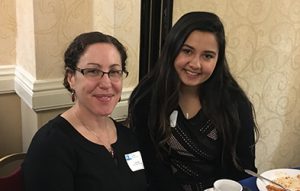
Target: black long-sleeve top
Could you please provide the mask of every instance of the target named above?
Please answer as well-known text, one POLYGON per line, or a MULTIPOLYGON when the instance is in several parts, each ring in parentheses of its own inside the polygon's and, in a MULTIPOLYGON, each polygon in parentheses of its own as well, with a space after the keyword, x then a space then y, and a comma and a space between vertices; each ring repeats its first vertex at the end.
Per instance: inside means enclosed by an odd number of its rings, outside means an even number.
MULTIPOLYGON (((134 124, 132 124, 139 142, 146 170, 147 180, 151 190, 156 191, 170 190, 175 191, 182 191, 184 183, 189 181, 194 182, 204 180, 203 187, 193 187, 192 190, 202 190, 206 188, 211 187, 213 182, 218 179, 225 178, 236 180, 241 180, 250 176, 235 167, 229 153, 225 153, 222 160, 222 137, 218 137, 217 140, 208 140, 207 136, 203 139, 194 130, 194 133, 190 126, 187 130, 187 135, 194 135, 187 138, 192 140, 199 149, 208 152, 211 157, 203 158, 195 158, 202 162, 198 164, 199 169, 193 169, 199 174, 200 178, 192 180, 190 177, 186 176, 178 171, 179 168, 175 169, 177 160, 182 160, 183 167, 189 166, 194 168, 193 164, 189 164, 188 157, 185 157, 173 149, 170 155, 164 159, 157 157, 155 148, 149 134, 149 128, 147 125, 150 104, 149 103, 150 97, 149 95, 139 102, 132 114, 134 118, 134 124), (202 147, 206 144, 206 148, 202 147)), ((241 127, 239 133, 236 151, 241 166, 245 169, 257 170, 255 166, 255 149, 254 151, 255 138, 253 126, 253 121, 251 108, 247 104, 239 103, 238 108, 241 127)), ((181 124, 181 128, 192 123, 202 121, 198 118, 203 118, 201 111, 193 118, 188 120, 181 116, 180 115, 180 108, 178 108, 179 112, 176 125, 181 124)), ((207 134, 211 135, 214 129, 213 127, 207 134)), ((195 163, 194 157, 190 159, 195 163)), ((202 128, 199 123, 199 128, 202 128)))
POLYGON ((138 145, 134 136, 130 129, 116 122, 115 123, 117 130, 117 140, 112 146, 114 150, 114 159, 104 146, 93 143, 85 138, 72 127, 70 123, 60 116, 58 116, 50 121, 44 126, 38 130, 34 137, 28 150, 27 155, 22 166, 22 171, 24 179, 25 190, 32 191, 123 191, 141 191, 146 190, 145 170, 132 171, 126 161, 125 154, 131 153, 139 151, 138 145))

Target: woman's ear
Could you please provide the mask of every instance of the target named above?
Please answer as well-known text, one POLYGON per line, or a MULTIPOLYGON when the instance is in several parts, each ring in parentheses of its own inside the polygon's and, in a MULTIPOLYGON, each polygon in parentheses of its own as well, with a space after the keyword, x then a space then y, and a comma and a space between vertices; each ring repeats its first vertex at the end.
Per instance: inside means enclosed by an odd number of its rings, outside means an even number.
POLYGON ((73 70, 69 69, 67 69, 67 80, 69 84, 71 89, 74 89, 75 81, 75 72, 73 70))

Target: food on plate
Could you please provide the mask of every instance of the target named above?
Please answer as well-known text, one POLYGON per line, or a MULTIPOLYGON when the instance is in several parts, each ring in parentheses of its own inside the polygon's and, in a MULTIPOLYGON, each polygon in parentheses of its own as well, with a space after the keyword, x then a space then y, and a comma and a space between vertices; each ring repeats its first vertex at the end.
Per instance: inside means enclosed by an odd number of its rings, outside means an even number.
POLYGON ((266 187, 268 191, 283 191, 285 190, 276 186, 271 185, 267 185, 266 187))
MULTIPOLYGON (((286 188, 292 191, 300 191, 300 174, 299 174, 295 176, 285 176, 277 178, 274 180, 275 182, 280 184, 286 188)), ((278 186, 271 184, 270 184, 266 186, 266 187, 268 191, 284 191, 284 189, 278 187, 278 186)))

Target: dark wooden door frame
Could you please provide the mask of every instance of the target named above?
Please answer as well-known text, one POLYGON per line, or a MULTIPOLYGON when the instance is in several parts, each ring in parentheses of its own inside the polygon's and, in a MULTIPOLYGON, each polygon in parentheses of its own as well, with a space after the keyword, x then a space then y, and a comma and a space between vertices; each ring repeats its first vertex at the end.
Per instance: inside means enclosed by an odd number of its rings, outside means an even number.
POLYGON ((139 72, 139 80, 143 78, 143 76, 150 72, 156 63, 158 57, 165 38, 170 29, 172 25, 173 0, 141 0, 141 17, 140 24, 141 28, 140 35, 140 49, 139 72))

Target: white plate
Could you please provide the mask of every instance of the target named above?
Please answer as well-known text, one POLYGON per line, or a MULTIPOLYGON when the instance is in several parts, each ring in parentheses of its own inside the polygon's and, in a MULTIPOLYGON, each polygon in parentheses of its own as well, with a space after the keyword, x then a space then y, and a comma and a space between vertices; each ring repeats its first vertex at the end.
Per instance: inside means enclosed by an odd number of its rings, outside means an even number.
MULTIPOLYGON (((261 175, 271 180, 274 180, 280 177, 287 176, 294 176, 300 174, 300 170, 296 169, 273 169, 275 170, 270 170, 262 173, 261 175)), ((267 191, 266 186, 271 183, 267 181, 257 178, 256 182, 257 186, 260 191, 267 191)))

